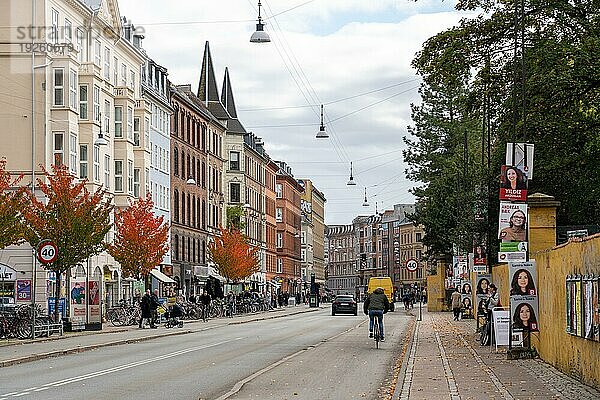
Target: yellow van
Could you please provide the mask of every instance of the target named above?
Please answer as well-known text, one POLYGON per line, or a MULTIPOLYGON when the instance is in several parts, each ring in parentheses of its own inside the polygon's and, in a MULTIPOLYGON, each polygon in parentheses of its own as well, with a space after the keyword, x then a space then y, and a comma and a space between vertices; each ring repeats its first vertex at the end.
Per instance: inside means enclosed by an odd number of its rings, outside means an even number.
POLYGON ((390 277, 371 277, 369 280, 367 292, 370 294, 378 287, 383 288, 384 292, 388 299, 390 304, 390 311, 394 311, 393 292, 393 288, 392 281, 390 277))

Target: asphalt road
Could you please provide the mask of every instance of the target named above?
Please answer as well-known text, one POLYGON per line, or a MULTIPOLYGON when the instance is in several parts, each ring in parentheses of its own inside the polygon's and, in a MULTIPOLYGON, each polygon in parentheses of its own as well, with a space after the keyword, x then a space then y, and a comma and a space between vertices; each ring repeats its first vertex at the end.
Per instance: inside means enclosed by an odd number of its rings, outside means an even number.
POLYGON ((388 391, 393 379, 393 370, 405 339, 405 328, 413 317, 400 310, 385 316, 386 340, 377 351, 373 341, 367 337, 367 316, 331 316, 328 308, 316 312, 306 313, 280 318, 219 327, 185 335, 160 338, 144 342, 101 348, 96 350, 2 368, 0 379, 0 399, 126 399, 268 399, 381 399, 383 391, 388 391))

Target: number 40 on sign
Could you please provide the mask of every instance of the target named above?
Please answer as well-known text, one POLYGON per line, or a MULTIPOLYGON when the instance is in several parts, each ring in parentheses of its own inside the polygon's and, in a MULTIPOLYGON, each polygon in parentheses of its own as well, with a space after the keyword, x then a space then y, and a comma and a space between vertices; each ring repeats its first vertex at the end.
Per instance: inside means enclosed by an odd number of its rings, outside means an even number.
POLYGON ((44 264, 48 264, 56 261, 58 254, 58 249, 56 245, 53 241, 49 240, 42 240, 38 246, 37 251, 37 257, 40 262, 44 264))

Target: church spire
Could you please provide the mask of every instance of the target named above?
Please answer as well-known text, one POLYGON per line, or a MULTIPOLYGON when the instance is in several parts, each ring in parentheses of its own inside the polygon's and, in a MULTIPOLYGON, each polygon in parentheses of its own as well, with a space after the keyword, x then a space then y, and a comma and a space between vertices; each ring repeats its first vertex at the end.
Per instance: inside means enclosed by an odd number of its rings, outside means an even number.
POLYGON ((237 118, 237 113, 230 80, 228 70, 226 66, 225 72, 221 95, 221 102, 224 106, 232 118, 237 118))
POLYGON ((214 101, 219 102, 219 96, 217 88, 210 50, 208 41, 206 41, 202 65, 201 75, 198 90, 198 96, 208 107, 208 103, 214 101))

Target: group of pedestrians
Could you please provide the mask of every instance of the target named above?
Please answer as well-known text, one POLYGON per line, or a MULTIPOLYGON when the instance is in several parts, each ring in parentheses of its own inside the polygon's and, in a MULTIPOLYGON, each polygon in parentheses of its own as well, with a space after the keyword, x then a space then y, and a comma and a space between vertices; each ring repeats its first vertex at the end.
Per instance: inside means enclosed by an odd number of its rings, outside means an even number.
POLYGON ((147 321, 153 330, 157 328, 158 317, 158 308, 160 304, 158 297, 159 290, 155 288, 152 295, 150 289, 147 289, 145 294, 141 300, 141 317, 139 321, 139 328, 144 328, 147 321))

